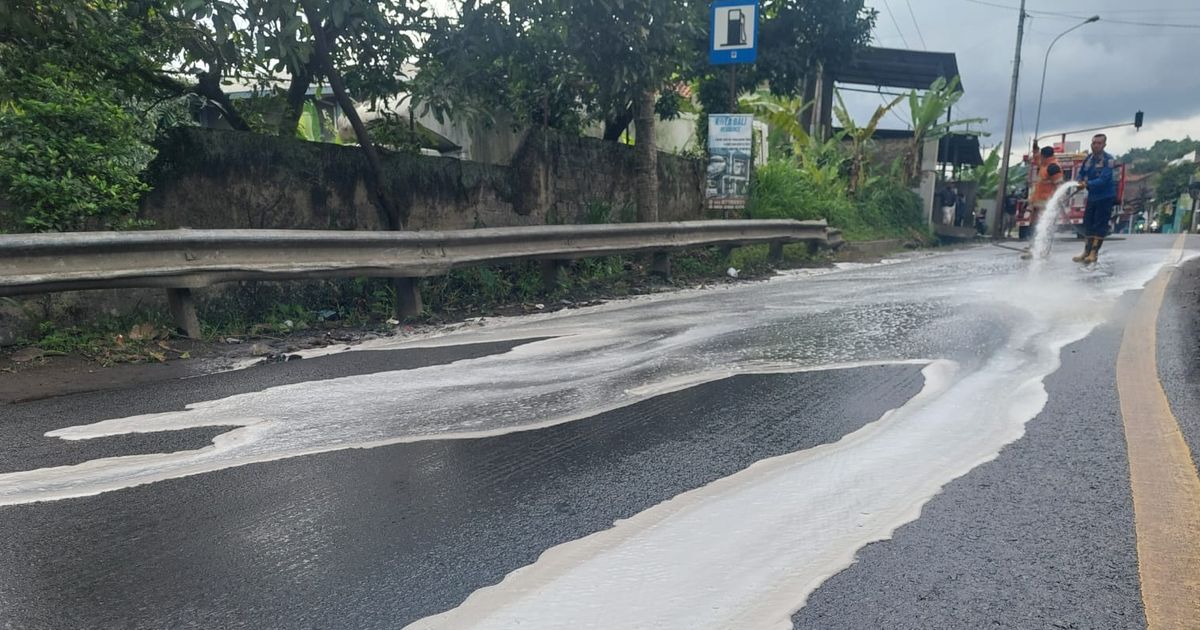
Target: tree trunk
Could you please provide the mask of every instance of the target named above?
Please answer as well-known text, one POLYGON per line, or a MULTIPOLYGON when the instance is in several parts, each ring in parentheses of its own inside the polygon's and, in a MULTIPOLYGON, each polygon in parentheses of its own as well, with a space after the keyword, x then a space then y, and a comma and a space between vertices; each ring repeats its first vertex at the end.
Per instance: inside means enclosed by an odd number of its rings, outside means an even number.
POLYGON ((632 108, 628 108, 611 119, 606 119, 603 135, 603 140, 613 142, 619 141, 622 134, 623 135, 634 118, 632 108))
POLYGON ((217 104, 222 111, 223 116, 233 129, 240 131, 251 131, 249 125, 240 115, 231 101, 221 88, 221 73, 219 69, 214 72, 204 72, 197 75, 197 85, 194 91, 217 104))
POLYGON ((816 131, 813 126, 814 114, 817 108, 815 100, 816 96, 817 77, 816 72, 810 70, 805 76, 803 83, 803 89, 801 102, 802 106, 799 119, 799 123, 802 129, 810 136, 816 137, 816 131))
POLYGON ((651 90, 646 90, 639 93, 636 99, 634 108, 635 138, 635 162, 636 166, 635 195, 639 220, 643 222, 658 222, 658 201, 657 152, 655 138, 655 93, 651 90))
POLYGON ((368 163, 367 186, 369 192, 374 199, 389 230, 403 230, 406 217, 401 217, 397 209, 389 200, 383 185, 381 160, 364 124, 358 115, 346 89, 342 76, 333 63, 325 31, 311 0, 307 0, 301 4, 314 35, 315 51, 315 67, 328 79, 340 106, 350 122, 368 163))
POLYGON ((308 96, 307 92, 312 83, 313 76, 311 61, 303 66, 293 77, 286 96, 286 105, 277 129, 277 135, 284 136, 294 136, 308 96))

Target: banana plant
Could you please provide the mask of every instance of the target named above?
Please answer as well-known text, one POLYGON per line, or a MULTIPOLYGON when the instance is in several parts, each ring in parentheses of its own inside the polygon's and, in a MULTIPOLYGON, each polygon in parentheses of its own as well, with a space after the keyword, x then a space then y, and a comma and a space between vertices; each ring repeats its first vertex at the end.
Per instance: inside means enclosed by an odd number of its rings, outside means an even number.
POLYGON ((948 81, 943 76, 935 80, 923 94, 913 89, 908 96, 908 100, 913 134, 908 153, 908 175, 911 182, 920 179, 920 160, 921 150, 926 141, 939 139, 953 132, 955 128, 974 123, 986 123, 986 118, 971 118, 946 121, 940 120, 961 98, 964 92, 959 88, 960 80, 956 75, 948 81))
POLYGON ((843 129, 843 138, 850 141, 849 172, 849 183, 851 195, 862 188, 867 184, 867 150, 878 126, 884 116, 904 99, 903 95, 895 97, 891 102, 878 106, 866 125, 859 127, 847 110, 840 93, 835 92, 837 102, 834 109, 834 113, 843 129))
POLYGON ((804 112, 812 106, 812 102, 805 102, 800 98, 775 96, 763 89, 752 93, 744 94, 739 97, 739 105, 748 109, 774 129, 787 133, 796 149, 795 154, 800 155, 804 148, 813 141, 801 123, 800 119, 804 112))
POLYGON ((978 197, 983 198, 991 198, 995 196, 999 180, 1000 152, 999 147, 995 147, 984 160, 982 165, 966 169, 959 179, 978 182, 978 197))

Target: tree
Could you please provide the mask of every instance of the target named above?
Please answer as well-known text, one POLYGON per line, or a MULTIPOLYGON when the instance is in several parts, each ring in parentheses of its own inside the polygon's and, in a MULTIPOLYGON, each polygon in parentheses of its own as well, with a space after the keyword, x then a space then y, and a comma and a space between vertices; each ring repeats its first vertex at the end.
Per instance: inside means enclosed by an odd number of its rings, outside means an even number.
MULTIPOLYGON (((356 100, 374 103, 405 90, 408 81, 401 69, 416 53, 415 34, 423 29, 424 7, 401 0, 333 0, 329 2, 298 0, 165 0, 173 3, 175 13, 198 24, 196 35, 184 45, 186 72, 195 73, 201 86, 234 74, 252 79, 269 91, 279 92, 275 85, 278 77, 286 74, 288 80, 281 111, 276 115, 275 132, 293 136, 311 85, 320 78, 326 80, 353 129, 368 165, 367 188, 389 229, 402 229, 408 220, 383 185, 381 160, 367 129, 356 110, 356 100)), ((227 98, 218 105, 237 130, 249 127, 227 98)))
POLYGON ((695 4, 682 0, 570 0, 566 11, 568 42, 573 55, 579 62, 583 75, 591 81, 595 95, 592 115, 607 122, 619 121, 626 112, 632 111, 635 127, 635 158, 636 170, 635 195, 640 221, 658 221, 657 150, 655 142, 656 105, 658 94, 668 82, 679 78, 681 69, 692 52, 687 42, 701 29, 695 4))
MULTIPOLYGON (((799 95, 805 86, 813 84, 815 73, 822 68, 831 72, 851 59, 856 52, 869 43, 877 14, 876 10, 865 8, 863 0, 764 0, 761 5, 762 21, 759 38, 759 58, 754 67, 753 77, 756 84, 766 83, 776 95, 799 95)), ((806 98, 811 101, 811 92, 806 98)))
POLYGON ((658 94, 674 94, 665 88, 682 77, 693 57, 694 43, 702 28, 702 5, 694 0, 469 0, 462 6, 459 20, 440 20, 422 54, 424 66, 416 79, 418 102, 439 117, 497 109, 512 114, 517 123, 577 131, 590 121, 605 125, 604 139, 616 141, 633 121, 636 125, 636 163, 639 176, 635 191, 642 220, 657 219, 655 114, 672 108, 658 94))
POLYGON ((414 103, 443 123, 447 117, 466 118, 492 123, 496 113, 507 112, 518 126, 539 126, 580 133, 587 112, 594 108, 592 91, 579 62, 571 53, 560 3, 535 0, 511 2, 465 0, 456 18, 438 18, 432 21, 430 37, 420 51, 419 70, 413 84, 414 103))
POLYGON ((1190 152, 1200 150, 1200 140, 1193 140, 1188 136, 1181 140, 1165 139, 1158 140, 1149 149, 1136 148, 1129 151, 1118 159, 1121 163, 1131 165, 1136 172, 1143 173, 1154 172, 1166 166, 1168 162, 1177 159, 1190 152))
POLYGON ((1156 198, 1163 202, 1169 201, 1173 202, 1188 190, 1189 183, 1193 177, 1200 176, 1200 166, 1194 163, 1184 163, 1165 168, 1159 177, 1155 190, 1156 198))

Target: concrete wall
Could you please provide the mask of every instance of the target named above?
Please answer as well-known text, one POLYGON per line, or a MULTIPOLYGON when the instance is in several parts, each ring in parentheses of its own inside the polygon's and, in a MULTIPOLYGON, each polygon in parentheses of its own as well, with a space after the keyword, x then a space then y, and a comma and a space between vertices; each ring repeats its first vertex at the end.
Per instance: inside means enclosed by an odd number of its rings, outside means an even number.
MULTIPOLYGON (((364 185, 365 161, 357 148, 213 129, 187 128, 171 133, 149 171, 155 188, 142 202, 141 217, 153 220, 157 229, 257 228, 378 230, 383 222, 364 185)), ((409 229, 452 229, 633 220, 635 216, 633 147, 603 141, 535 131, 527 133, 507 166, 439 157, 392 154, 385 155, 385 187, 407 214, 409 229)), ((165 309, 163 291, 139 290, 107 290, 63 293, 0 300, 0 348, 21 338, 35 336, 37 323, 46 319, 78 324, 107 315, 129 314, 140 308, 165 309)), ((704 162, 659 153, 660 221, 704 219, 702 202, 704 162)), ((220 294, 230 283, 201 291, 201 298, 220 294)), ((496 156, 508 150, 498 146, 496 156)))
MULTIPOLYGON (((365 187, 366 163, 358 148, 218 130, 190 128, 174 131, 163 144, 150 170, 154 189, 143 201, 141 215, 162 229, 197 228, 380 229, 383 222, 365 187)), ((634 162, 633 147, 586 138, 564 136, 535 130, 527 133, 508 166, 447 158, 389 153, 384 156, 384 186, 390 198, 401 207, 408 229, 461 229, 597 221, 606 209, 610 222, 633 216, 626 208, 633 205, 634 162)), ((703 162, 659 153, 660 220, 692 220, 702 218, 703 162)))

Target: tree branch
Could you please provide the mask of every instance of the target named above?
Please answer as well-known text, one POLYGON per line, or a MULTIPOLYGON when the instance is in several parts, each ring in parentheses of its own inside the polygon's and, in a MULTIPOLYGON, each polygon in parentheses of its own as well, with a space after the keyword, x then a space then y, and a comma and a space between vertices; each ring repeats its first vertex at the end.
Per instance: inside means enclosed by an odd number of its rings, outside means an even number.
POLYGON ((406 217, 402 217, 387 197, 382 180, 382 165, 377 151, 347 92, 342 76, 334 64, 326 36, 326 31, 322 25, 312 0, 304 0, 301 4, 314 36, 315 48, 315 67, 327 78, 344 113, 350 122, 368 163, 368 189, 374 198, 389 230, 402 230, 406 217))

